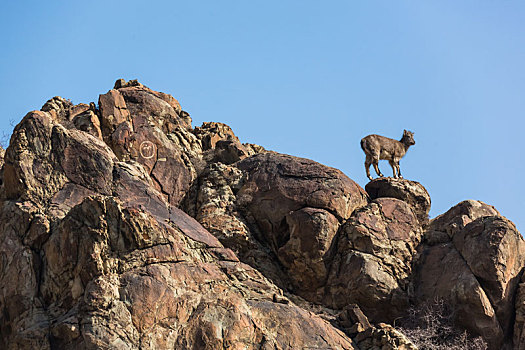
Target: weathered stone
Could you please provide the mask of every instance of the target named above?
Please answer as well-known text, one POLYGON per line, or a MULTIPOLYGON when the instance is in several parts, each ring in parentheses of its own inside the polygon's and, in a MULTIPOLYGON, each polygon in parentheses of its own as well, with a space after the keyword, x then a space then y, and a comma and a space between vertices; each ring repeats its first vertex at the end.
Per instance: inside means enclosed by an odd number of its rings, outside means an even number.
POLYGON ((240 142, 220 140, 216 142, 216 147, 213 160, 216 162, 221 162, 225 164, 231 164, 244 159, 249 156, 248 152, 240 142))
POLYGON ((201 150, 186 130, 188 126, 177 114, 177 110, 172 106, 178 106, 178 102, 170 96, 153 91, 141 85, 128 84, 116 90, 112 90, 99 98, 104 139, 110 146, 121 161, 135 161, 143 165, 147 172, 153 179, 158 190, 164 194, 169 202, 175 205, 179 204, 189 189, 191 183, 197 176, 192 160, 200 156, 201 150))
POLYGON ((126 122, 130 122, 130 114, 123 97, 118 90, 111 90, 107 93, 99 96, 99 106, 102 131, 105 137, 109 137, 119 125, 126 122))
POLYGON ((247 151, 250 157, 251 156, 260 153, 268 152, 265 148, 259 145, 248 143, 244 143, 243 145, 244 147, 247 151))
POLYGON ((98 118, 93 111, 88 110, 73 117, 72 121, 76 128, 80 130, 88 133, 97 138, 102 140, 102 133, 100 127, 100 122, 98 118))
POLYGON ((417 219, 410 206, 405 202, 392 198, 380 198, 375 200, 367 206, 356 211, 344 225, 338 238, 329 277, 326 284, 325 302, 333 308, 342 308, 349 303, 357 303, 373 321, 391 321, 405 310, 408 304, 409 281, 412 271, 412 263, 418 245, 421 240, 422 232, 417 219))
POLYGON ((525 241, 514 225, 508 220, 500 216, 479 217, 467 225, 464 229, 454 235, 453 240, 454 245, 465 261, 487 295, 496 313, 497 319, 503 331, 505 339, 510 339, 512 333, 514 308, 514 297, 525 263, 525 241))
POLYGON ((278 257, 282 264, 287 268, 288 274, 298 294, 303 296, 309 300, 320 300, 322 297, 324 284, 328 274, 328 261, 327 263, 328 252, 339 227, 339 222, 332 214, 325 210, 312 208, 304 208, 299 210, 292 212, 286 216, 286 221, 289 228, 290 238, 287 243, 278 250, 278 257))
POLYGON ((50 116, 44 112, 30 112, 15 129, 12 143, 6 153, 4 172, 4 195, 8 198, 13 199, 32 200, 36 203, 46 201, 56 194, 66 183, 71 182, 100 193, 107 194, 111 193, 112 170, 115 157, 109 148, 101 141, 75 129, 66 130, 61 124, 54 124, 50 116))
POLYGON ((435 231, 447 233, 452 238, 456 233, 460 231, 469 223, 480 217, 491 216, 496 216, 500 214, 495 208, 480 201, 471 200, 467 200, 459 203, 450 209, 445 213, 440 215, 432 220, 427 230, 429 232, 435 231))
POLYGON ((428 215, 431 205, 431 200, 429 195, 425 188, 420 183, 404 179, 388 178, 378 178, 371 181, 364 187, 371 199, 386 197, 396 198, 406 202, 412 207, 417 216, 419 221, 422 225, 428 223, 428 215))
POLYGON ((56 96, 46 102, 40 110, 44 112, 47 112, 54 122, 59 123, 63 123, 69 120, 69 114, 70 110, 73 106, 72 102, 63 98, 59 96, 56 96))
POLYGON ((238 204, 246 210, 252 216, 272 248, 276 251, 289 240, 289 230, 285 218, 290 212, 307 207, 324 209, 332 214, 339 220, 347 219, 354 210, 365 205, 368 199, 364 190, 338 170, 320 164, 310 160, 274 153, 262 153, 248 158, 238 163, 237 167, 248 174, 248 179, 239 191, 237 195, 238 204))
POLYGON ((414 349, 413 344, 391 326, 381 323, 406 315, 406 306, 440 298, 454 307, 458 327, 483 336, 493 350, 509 346, 513 328, 516 348, 525 347, 523 286, 517 287, 525 261, 524 242, 512 224, 491 207, 477 201, 465 201, 426 225, 430 199, 421 184, 405 180, 379 179, 366 185, 371 197, 339 171, 305 159, 269 152, 259 145, 241 144, 229 126, 219 123, 206 123, 192 130, 190 117, 172 96, 152 90, 135 81, 118 80, 114 89, 99 97, 99 110, 93 103, 75 105, 60 97, 51 98, 40 111, 30 112, 15 129, 1 172, 0 230, 0 349, 135 349, 184 348, 273 349, 286 348, 357 349, 353 336, 361 349, 414 349), (425 241, 421 244, 422 225, 425 229, 425 241))
POLYGON ((239 144, 239 139, 235 135, 232 130, 228 125, 222 123, 212 122, 204 122, 201 127, 196 127, 194 131, 195 135, 200 139, 202 144, 203 150, 207 150, 215 148, 217 142, 221 140, 228 141, 233 141, 239 144))
POLYGON ((284 287, 288 286, 287 278, 279 265, 275 256, 255 238, 260 234, 254 227, 250 228, 236 204, 236 194, 244 182, 244 173, 234 166, 230 166, 220 163, 214 163, 205 168, 199 179, 194 207, 190 205, 185 206, 185 210, 190 213, 225 246, 232 249, 242 261, 257 269, 279 286, 284 287))
POLYGON ((420 303, 431 302, 437 300, 442 300, 455 311, 456 323, 473 334, 483 336, 491 346, 492 349, 498 349, 502 342, 504 333, 500 325, 495 311, 487 295, 477 279, 463 258, 450 242, 429 247, 425 249, 418 263, 414 279, 416 298, 420 303))
POLYGON ((525 349, 525 275, 522 275, 515 297, 515 319, 513 332, 513 341, 514 349, 519 350, 525 349))
POLYGON ((360 325, 357 327, 355 327, 356 331, 355 333, 360 333, 372 327, 368 319, 364 314, 357 304, 348 304, 338 315, 337 320, 340 325, 345 328, 349 328, 356 325, 360 325))
MULTIPOLYGON (((4 148, 0 146, 0 170, 3 165, 4 163, 5 152, 4 148)), ((0 184, 1 186, 1 182, 0 184)))

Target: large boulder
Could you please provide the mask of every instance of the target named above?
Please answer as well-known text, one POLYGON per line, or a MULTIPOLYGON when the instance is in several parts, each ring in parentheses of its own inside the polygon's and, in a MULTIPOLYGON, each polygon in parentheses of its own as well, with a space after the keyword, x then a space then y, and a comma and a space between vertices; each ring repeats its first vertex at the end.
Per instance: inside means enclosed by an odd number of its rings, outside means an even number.
POLYGON ((463 258, 451 243, 443 243, 425 248, 418 262, 414 276, 415 296, 416 304, 424 304, 436 301, 442 301, 454 311, 456 325, 468 330, 472 335, 482 335, 489 343, 492 349, 498 349, 503 340, 504 333, 490 300, 480 283, 463 258))
POLYGON ((117 159, 109 147, 100 140, 87 133, 74 129, 67 129, 61 124, 56 123, 47 112, 36 111, 28 114, 14 130, 11 143, 6 152, 4 168, 4 185, 2 189, 4 197, 10 199, 29 200, 35 203, 44 203, 54 196, 67 183, 73 183, 102 194, 111 194, 111 188, 113 165, 117 159))
POLYGON ((237 167, 248 174, 247 180, 238 193, 238 203, 248 211, 264 233, 269 243, 277 250, 288 240, 289 232, 286 222, 285 216, 294 211, 308 207, 323 209, 331 213, 340 221, 345 220, 350 217, 354 210, 367 204, 368 197, 362 188, 337 169, 331 168, 310 160, 276 153, 263 153, 248 158, 238 163, 237 167))
POLYGON ((465 200, 452 207, 446 212, 438 216, 430 222, 430 224, 426 231, 430 234, 437 232, 445 233, 451 238, 457 233, 461 231, 466 225, 475 220, 482 217, 500 215, 498 211, 492 206, 486 204, 481 201, 471 200, 465 200))
POLYGON ((289 228, 290 239, 276 252, 280 261, 285 267, 295 286, 300 287, 297 293, 310 300, 322 300, 324 292, 324 286, 328 275, 329 267, 327 262, 330 249, 333 246, 334 238, 340 226, 334 215, 323 209, 307 207, 292 212, 286 216, 286 222, 289 228))
POLYGON ((474 275, 480 283, 495 310, 498 321, 502 328, 506 339, 510 339, 512 332, 512 324, 514 316, 514 300, 516 291, 525 261, 525 241, 512 222, 500 216, 493 216, 479 218, 470 223, 461 231, 453 236, 454 245, 465 261, 474 275))
POLYGON ((431 205, 431 200, 427 191, 420 183, 413 181, 388 177, 373 179, 364 187, 371 199, 387 197, 394 198, 407 202, 413 209, 417 216, 419 221, 423 225, 428 223, 428 215, 431 205))
POLYGON ((514 349, 521 350, 525 349, 525 275, 522 275, 516 294, 515 301, 515 318, 513 339, 514 349))
POLYGON ((240 260, 255 268, 282 288, 290 287, 286 277, 274 254, 256 238, 260 234, 256 227, 248 224, 236 203, 237 199, 236 194, 245 182, 245 174, 235 166, 218 163, 210 163, 202 172, 197 182, 195 199, 186 203, 185 210, 189 213, 221 242, 224 246, 233 250, 240 260))
POLYGON ((102 130, 104 139, 121 161, 135 161, 143 165, 153 179, 158 190, 162 192, 170 203, 177 205, 181 202, 186 193, 197 176, 195 167, 196 159, 202 153, 200 145, 193 134, 187 130, 190 126, 181 114, 180 105, 168 95, 158 93, 139 84, 112 90, 99 97, 99 101, 102 130))
POLYGON ((302 347, 355 349, 352 340, 320 318, 290 303, 278 303, 273 300, 281 291, 248 266, 238 262, 233 253, 213 243, 213 237, 182 214, 172 217, 172 221, 159 221, 146 211, 124 207, 119 201, 109 197, 96 196, 87 198, 51 227, 35 220, 38 214, 36 209, 5 202, 2 230, 4 239, 0 245, 2 290, 0 305, 5 312, 0 318, 1 348, 38 349, 62 348, 136 349, 189 348, 215 349, 227 346, 247 348, 277 348, 292 344, 302 347), (40 249, 25 246, 21 234, 31 230, 45 231, 48 237, 40 249), (194 241, 195 230, 202 230, 194 241))
POLYGON ((493 207, 478 201, 463 201, 432 221, 425 232, 425 243, 421 248, 421 257, 416 264, 417 272, 414 278, 417 302, 425 302, 440 299, 455 309, 456 324, 467 329, 474 335, 480 335, 486 340, 491 349, 499 349, 503 346, 510 346, 514 325, 514 303, 525 260, 525 241, 512 223, 500 215, 493 207))
POLYGON ((322 294, 319 290, 327 276, 326 262, 326 254, 341 223, 350 217, 354 210, 367 204, 369 199, 363 189, 340 171, 309 160, 276 153, 261 153, 238 162, 236 166, 245 173, 246 179, 237 193, 237 205, 249 224, 254 225, 260 234, 262 239, 278 257, 281 263, 287 268, 289 277, 296 293, 310 300, 319 302, 322 294))
POLYGON ((409 299, 409 282, 412 271, 412 263, 422 236, 422 231, 417 218, 412 209, 406 202, 392 198, 379 198, 355 212, 342 228, 336 246, 329 276, 326 285, 325 303, 331 307, 339 309, 350 303, 357 303, 371 319, 376 322, 392 321, 404 312, 408 305, 409 299))

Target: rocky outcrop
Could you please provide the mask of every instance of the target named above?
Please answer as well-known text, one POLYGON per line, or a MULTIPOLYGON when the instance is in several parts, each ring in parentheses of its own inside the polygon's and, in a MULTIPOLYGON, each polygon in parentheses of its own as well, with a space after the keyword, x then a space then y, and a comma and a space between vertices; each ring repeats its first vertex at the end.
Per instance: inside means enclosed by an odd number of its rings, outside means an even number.
POLYGON ((525 248, 523 239, 512 223, 503 217, 492 207, 478 201, 464 201, 432 221, 426 233, 426 244, 421 248, 422 253, 414 283, 419 301, 437 299, 442 299, 457 310, 457 322, 474 334, 481 335, 495 349, 510 345, 509 341, 512 337, 514 313, 514 299, 525 261, 525 248))
POLYGON ((420 183, 413 181, 388 177, 383 177, 372 180, 368 183, 365 188, 371 199, 382 198, 386 197, 399 199, 409 204, 415 212, 420 223, 424 225, 428 223, 428 216, 431 205, 431 200, 429 195, 425 188, 420 183))
POLYGON ((291 343, 298 347, 350 349, 357 348, 349 337, 318 316, 297 306, 284 297, 282 291, 253 268, 239 261, 236 255, 196 221, 174 205, 186 192, 197 173, 191 157, 202 156, 200 141, 182 122, 178 123, 174 101, 134 84, 111 92, 98 111, 84 110, 70 119, 72 110, 84 108, 54 102, 45 111, 30 112, 16 128, 3 167, 4 184, 1 189, 0 228, 0 347, 8 349, 51 349, 96 348, 119 349, 200 348, 287 348, 291 343), (71 122, 83 114, 101 121, 101 139, 82 123, 71 122), (138 147, 140 142, 151 141, 152 148, 138 147), (127 128, 128 132, 124 138, 120 132, 127 128), (171 165, 164 167, 158 164, 163 161, 171 165), (177 168, 185 160, 184 170, 177 168))
POLYGON ((522 275, 517 292, 515 298, 515 321, 513 330, 514 332, 513 339, 514 349, 520 350, 525 349, 525 276, 522 275))
POLYGON ((350 303, 357 303, 373 321, 392 321, 402 313, 409 305, 409 281, 412 270, 412 262, 422 234, 417 218, 412 209, 407 203, 393 198, 378 198, 363 208, 358 210, 343 226, 339 238, 326 288, 325 302, 332 307, 341 308, 350 303))
POLYGON ((246 174, 246 180, 237 193, 236 203, 248 222, 256 227, 262 239, 288 271, 288 276, 296 293, 312 301, 321 301, 323 290, 319 290, 327 277, 327 252, 341 223, 350 217, 354 210, 366 204, 369 200, 363 189, 338 170, 330 168, 310 160, 274 153, 261 153, 237 163, 237 167, 246 174))
POLYGON ((366 191, 340 171, 306 159, 268 151, 260 146, 241 142, 228 125, 210 122, 193 129, 190 116, 173 96, 152 90, 136 81, 118 80, 112 90, 99 96, 98 104, 76 104, 57 96, 48 100, 40 111, 29 112, 16 127, 5 155, 0 151, 0 349, 221 349, 287 349, 291 348, 340 349, 417 349, 413 343, 391 325, 407 316, 407 310, 438 298, 452 307, 455 325, 485 339, 490 349, 525 348, 524 243, 515 226, 492 207, 477 201, 465 201, 429 222, 430 196, 420 183, 402 179, 380 178, 367 184, 366 191))
POLYGON ((356 341, 360 349, 372 350, 373 349, 392 349, 417 350, 417 347, 403 334, 388 324, 380 323, 375 326, 372 325, 357 304, 349 304, 338 314, 338 322, 356 341))

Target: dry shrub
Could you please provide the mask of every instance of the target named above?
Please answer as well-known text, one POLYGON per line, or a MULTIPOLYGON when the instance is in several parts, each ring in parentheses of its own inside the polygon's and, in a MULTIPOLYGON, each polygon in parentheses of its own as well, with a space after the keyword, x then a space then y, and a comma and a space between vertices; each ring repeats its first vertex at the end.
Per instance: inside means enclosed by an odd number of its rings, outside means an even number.
POLYGON ((471 337, 465 330, 461 330, 454 326, 454 311, 442 300, 437 300, 409 308, 408 316, 400 320, 396 328, 402 332, 421 350, 487 350, 487 343, 480 337, 471 337))

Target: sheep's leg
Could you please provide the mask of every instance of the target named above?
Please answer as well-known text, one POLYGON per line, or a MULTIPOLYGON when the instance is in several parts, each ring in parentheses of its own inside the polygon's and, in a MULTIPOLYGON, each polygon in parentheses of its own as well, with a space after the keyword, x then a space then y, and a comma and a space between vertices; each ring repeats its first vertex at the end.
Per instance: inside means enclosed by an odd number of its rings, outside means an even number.
POLYGON ((396 163, 392 160, 389 160, 389 163, 392 168, 393 172, 393 177, 395 178, 399 177, 397 175, 397 167, 396 163))
POLYGON ((373 158, 372 163, 376 172, 379 177, 383 177, 384 176, 380 171, 378 167, 378 163, 379 159, 374 159, 373 158))
POLYGON ((397 169, 398 177, 401 178, 403 178, 403 176, 401 175, 399 162, 398 161, 396 165, 397 169))
POLYGON ((372 158, 368 155, 366 155, 365 164, 365 166, 366 174, 370 181, 372 178, 370 174, 370 166, 372 163, 372 158))

